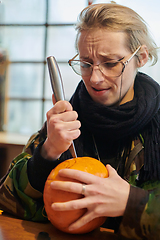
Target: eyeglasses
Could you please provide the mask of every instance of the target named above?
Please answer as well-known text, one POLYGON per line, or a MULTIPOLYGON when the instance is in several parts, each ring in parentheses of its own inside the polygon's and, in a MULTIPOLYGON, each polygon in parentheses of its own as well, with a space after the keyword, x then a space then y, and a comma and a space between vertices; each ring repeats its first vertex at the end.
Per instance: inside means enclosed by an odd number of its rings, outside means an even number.
POLYGON ((129 59, 124 62, 122 61, 125 57, 117 61, 113 60, 104 62, 97 65, 95 65, 92 64, 88 62, 80 60, 75 60, 75 58, 80 54, 78 54, 68 61, 69 64, 72 68, 76 74, 86 77, 91 75, 93 70, 93 68, 94 66, 98 66, 98 67, 102 74, 109 77, 118 77, 123 73, 125 68, 127 65, 136 54, 139 50, 141 47, 140 45, 130 57, 129 59))

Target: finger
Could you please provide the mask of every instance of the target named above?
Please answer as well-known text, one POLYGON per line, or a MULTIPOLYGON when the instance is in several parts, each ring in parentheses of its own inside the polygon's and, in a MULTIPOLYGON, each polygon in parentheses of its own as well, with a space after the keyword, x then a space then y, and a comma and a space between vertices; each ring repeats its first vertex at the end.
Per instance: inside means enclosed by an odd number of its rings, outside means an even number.
POLYGON ((97 176, 94 175, 89 173, 78 170, 72 169, 62 169, 59 171, 59 175, 65 177, 72 178, 70 179, 75 179, 81 182, 83 182, 87 184, 97 183, 101 181, 102 179, 101 177, 97 176))
MULTIPOLYGON (((50 187, 53 189, 64 191, 72 193, 74 193, 85 196, 86 197, 98 196, 100 193, 98 189, 98 185, 92 184, 89 185, 82 182, 74 182, 74 180, 70 181, 69 182, 67 177, 65 182, 65 177, 64 179, 63 177, 64 181, 53 181, 50 183, 50 187)), ((91 197, 90 201, 90 205, 91 204, 93 200, 91 197)))
POLYGON ((76 111, 72 111, 68 112, 69 111, 65 112, 64 112, 60 114, 55 114, 54 117, 60 117, 61 120, 66 122, 66 121, 70 122, 68 121, 73 121, 77 120, 78 116, 77 112, 76 111))
POLYGON ((69 102, 64 100, 65 101, 61 100, 57 102, 56 102, 53 108, 52 107, 53 114, 64 113, 62 112, 68 111, 72 111, 73 110, 72 106, 69 102))
POLYGON ((59 135, 59 140, 62 139, 66 141, 70 141, 69 142, 78 137, 79 137, 80 133, 80 123, 79 121, 73 122, 65 122, 65 124, 62 122, 58 122, 52 121, 51 123, 50 121, 50 126, 52 126, 52 129, 55 129, 59 135))
POLYGON ((63 129, 67 131, 73 131, 79 129, 81 126, 80 120, 79 122, 78 120, 68 121, 66 119, 65 125, 63 125, 63 129))
POLYGON ((93 212, 89 211, 91 212, 87 211, 82 217, 75 222, 69 226, 69 230, 72 231, 77 229, 83 226, 94 219, 95 218, 93 214, 93 212))
POLYGON ((106 167, 108 171, 109 177, 116 175, 117 175, 117 172, 111 165, 107 164, 106 167))
POLYGON ((87 199, 82 198, 81 199, 71 200, 73 201, 61 202, 56 202, 51 204, 51 208, 55 211, 66 211, 75 210, 87 208, 87 207, 89 203, 89 202, 85 200, 87 199))
POLYGON ((63 191, 71 192, 79 194, 82 194, 83 185, 85 184, 75 182, 65 181, 52 181, 50 185, 52 189, 57 189, 63 191))
POLYGON ((55 211, 63 211, 76 210, 81 209, 86 207, 83 207, 83 205, 86 206, 85 203, 81 203, 83 202, 79 200, 81 199, 76 200, 78 199, 66 202, 58 202, 52 203, 51 208, 55 211))
POLYGON ((77 130, 73 130, 69 132, 70 138, 71 141, 76 139, 80 136, 81 132, 79 129, 75 129, 77 130))
MULTIPOLYGON (((77 120, 78 116, 78 115, 76 111, 71 111, 59 112, 59 114, 57 110, 56 111, 57 113, 55 113, 54 109, 52 109, 48 111, 46 115, 47 116, 47 120, 50 121, 57 122, 62 121, 66 122, 67 121, 73 121, 77 120)), ((79 123, 80 125, 80 120, 79 123)))
MULTIPOLYGON (((84 204, 84 207, 80 207, 82 206, 82 198, 81 200, 81 204, 79 205, 80 200, 73 201, 69 202, 61 203, 55 203, 51 205, 51 208, 55 211, 64 211, 75 210, 80 209, 87 208, 86 204, 84 204)), ((79 228, 86 224, 95 218, 96 218, 96 215, 91 211, 87 211, 84 215, 72 224, 69 227, 70 230, 74 230, 79 228)))
POLYGON ((70 112, 69 115, 66 111, 66 113, 50 115, 51 114, 47 113, 47 119, 48 125, 54 129, 54 128, 58 130, 56 131, 70 131, 80 129, 81 125, 81 122, 78 120, 76 120, 77 114, 76 112, 70 112))

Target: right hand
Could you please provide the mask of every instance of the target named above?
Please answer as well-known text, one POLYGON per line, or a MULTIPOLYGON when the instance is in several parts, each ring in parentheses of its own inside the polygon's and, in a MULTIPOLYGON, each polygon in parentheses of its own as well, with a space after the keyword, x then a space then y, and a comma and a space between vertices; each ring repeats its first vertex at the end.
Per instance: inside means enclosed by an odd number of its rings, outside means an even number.
MULTIPOLYGON (((72 105, 67 101, 62 101, 62 100, 55 103, 55 104, 47 113, 47 138, 43 145, 41 149, 41 155, 45 158, 51 160, 55 160, 59 158, 63 152, 67 150, 70 146, 73 140, 79 137, 80 133, 80 129, 79 129, 81 125, 80 121, 77 120, 78 116, 77 112, 73 110, 72 105)), ((53 105, 55 101, 54 96, 53 95, 53 105)))

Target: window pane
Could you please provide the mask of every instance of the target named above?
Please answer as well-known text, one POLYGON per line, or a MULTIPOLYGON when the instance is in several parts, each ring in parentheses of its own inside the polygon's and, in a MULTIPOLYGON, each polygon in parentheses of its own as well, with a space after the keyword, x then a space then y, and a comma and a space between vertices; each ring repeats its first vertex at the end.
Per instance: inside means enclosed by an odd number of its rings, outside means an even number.
MULTIPOLYGON (((64 89, 65 93, 65 99, 68 100, 70 99, 76 88, 78 83, 81 79, 82 78, 78 75, 74 73, 74 72, 68 64, 58 64, 60 69, 63 82, 64 89)), ((52 94, 52 91, 48 72, 48 69, 46 74, 45 89, 45 96, 46 98, 50 98, 52 94)))
POLYGON ((23 61, 23 60, 27 61, 32 60, 34 61, 43 60, 44 54, 44 50, 43 52, 44 46, 44 32, 45 28, 43 27, 0 27, 1 37, 0 41, 2 42, 1 46, 7 50, 9 55, 9 59, 12 61, 23 61))
POLYGON ((46 6, 45 2, 46 0, 6 0, 2 1, 1 0, 0 9, 0 13, 2 13, 1 18, 1 23, 12 23, 10 24, 19 23, 44 23, 45 21, 45 16, 46 6))
POLYGON ((64 61, 68 61, 68 58, 70 58, 75 55, 75 44, 76 32, 74 28, 75 27, 49 27, 48 32, 47 54, 47 56, 51 56, 51 55, 55 56, 56 60, 64 61))
POLYGON ((42 110, 42 106, 41 102, 35 101, 9 101, 8 106, 8 120, 7 131, 12 132, 14 132, 24 134, 31 134, 34 132, 35 132, 40 129, 42 124, 41 121, 42 110))
POLYGON ((45 101, 44 104, 44 114, 43 118, 44 116, 44 121, 43 122, 47 121, 46 120, 46 115, 47 111, 49 111, 53 106, 53 104, 51 100, 49 101, 45 101))
POLYGON ((52 91, 50 79, 48 68, 48 66, 46 70, 45 83, 45 99, 52 99, 52 91))
POLYGON ((150 30, 154 36, 153 36, 157 44, 160 45, 160 31, 158 31, 159 27, 160 17, 159 13, 160 5, 160 1, 156 0, 152 0, 152 2, 149 0, 140 0, 142 1, 136 0, 132 1, 124 0, 117 0, 116 2, 120 4, 122 4, 133 9, 135 11, 142 16, 147 23, 150 30), (159 44, 158 42, 159 40, 159 44))
POLYGON ((68 1, 62 0, 50 0, 49 3, 49 23, 75 23, 77 19, 77 17, 80 12, 83 8, 87 6, 87 0, 66 0, 68 1))
MULTIPOLYGON (((160 70, 159 72, 160 66, 160 61, 159 61, 153 66, 152 67, 150 62, 149 62, 145 65, 143 66, 145 67, 140 68, 140 72, 141 71, 147 74, 153 78, 153 79, 159 83, 160 83, 160 70)), ((160 59, 160 55, 159 53, 159 57, 160 59)))
POLYGON ((10 75, 9 82, 9 97, 25 97, 38 98, 42 97, 42 88, 43 68, 43 64, 11 64, 9 68, 9 77, 10 75))

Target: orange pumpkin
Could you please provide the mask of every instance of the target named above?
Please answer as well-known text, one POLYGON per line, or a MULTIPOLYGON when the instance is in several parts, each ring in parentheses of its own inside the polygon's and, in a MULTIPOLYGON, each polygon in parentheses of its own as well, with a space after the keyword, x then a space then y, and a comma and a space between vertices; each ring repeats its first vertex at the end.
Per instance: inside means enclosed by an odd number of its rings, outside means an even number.
POLYGON ((72 200, 79 199, 85 197, 81 194, 73 193, 64 191, 51 189, 50 184, 51 182, 56 180, 65 181, 73 181, 78 182, 77 180, 69 179, 58 176, 58 173, 60 169, 68 168, 71 169, 75 169, 93 174, 97 176, 105 178, 108 177, 108 172, 105 166, 99 161, 93 158, 87 157, 78 157, 80 158, 75 158, 67 160, 59 164, 56 168, 52 170, 46 181, 43 196, 45 209, 49 220, 56 228, 64 232, 75 234, 80 234, 89 232, 102 225, 106 219, 106 217, 101 217, 94 219, 85 225, 78 229, 70 232, 68 228, 70 224, 71 224, 81 217, 83 215, 84 215, 87 210, 88 209, 83 209, 68 211, 55 211, 51 208, 51 204, 55 202, 66 202, 72 200))

